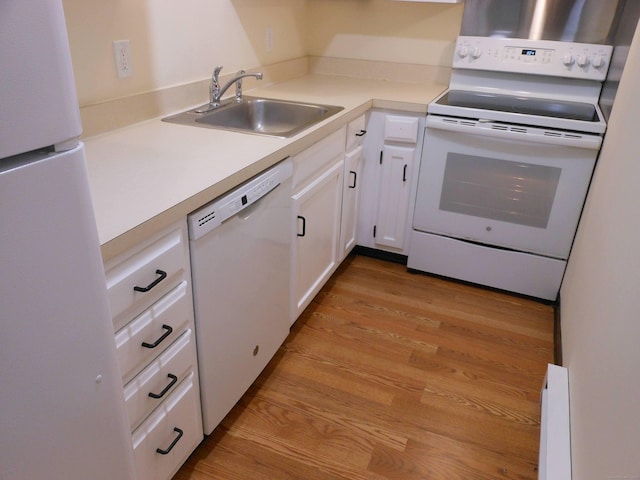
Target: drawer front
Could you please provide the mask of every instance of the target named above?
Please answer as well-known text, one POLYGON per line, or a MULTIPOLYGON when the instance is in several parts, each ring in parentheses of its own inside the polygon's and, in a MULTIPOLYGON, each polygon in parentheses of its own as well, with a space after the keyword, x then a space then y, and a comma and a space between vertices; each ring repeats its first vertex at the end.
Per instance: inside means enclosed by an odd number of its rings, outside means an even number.
POLYGON ((417 143, 419 124, 419 118, 415 117, 389 115, 385 115, 385 141, 391 141, 413 143, 417 143))
POLYGON ((151 412, 176 389, 179 384, 192 372, 197 372, 195 342, 193 331, 189 329, 161 355, 124 387, 125 400, 132 430, 136 428, 144 419, 151 412))
POLYGON ((186 277, 189 262, 188 253, 188 243, 186 237, 186 223, 183 228, 174 230, 126 259, 121 259, 114 264, 107 265, 106 278, 109 302, 115 330, 121 328, 127 321, 146 309, 186 277))
POLYGON ((361 145, 364 143, 366 128, 365 115, 361 115, 361 116, 354 120, 349 123, 347 127, 346 140, 346 150, 348 151, 361 145))
POLYGON ((167 480, 171 478, 203 438, 199 398, 195 374, 191 373, 166 400, 162 403, 132 435, 135 462, 138 480, 167 480))
POLYGON ((294 192, 296 191, 316 178, 322 171, 330 166, 336 158, 343 155, 345 147, 345 138, 346 126, 342 128, 293 157, 294 167, 293 180, 292 180, 294 192))
POLYGON ((187 281, 182 281, 179 285, 152 306, 121 329, 115 335, 117 359, 124 384, 135 376, 145 365, 156 357, 186 330, 192 316, 192 301, 191 292, 187 281))

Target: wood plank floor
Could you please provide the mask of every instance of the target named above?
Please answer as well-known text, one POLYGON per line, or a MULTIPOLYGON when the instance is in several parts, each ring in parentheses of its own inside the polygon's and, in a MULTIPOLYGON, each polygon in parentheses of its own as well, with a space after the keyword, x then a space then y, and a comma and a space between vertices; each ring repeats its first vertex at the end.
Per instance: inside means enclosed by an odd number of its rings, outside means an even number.
POLYGON ((497 479, 536 479, 539 434, 539 393, 547 363, 553 361, 553 307, 538 302, 410 272, 404 266, 362 256, 350 256, 292 328, 292 333, 268 367, 218 428, 197 449, 173 480, 270 480, 497 479))

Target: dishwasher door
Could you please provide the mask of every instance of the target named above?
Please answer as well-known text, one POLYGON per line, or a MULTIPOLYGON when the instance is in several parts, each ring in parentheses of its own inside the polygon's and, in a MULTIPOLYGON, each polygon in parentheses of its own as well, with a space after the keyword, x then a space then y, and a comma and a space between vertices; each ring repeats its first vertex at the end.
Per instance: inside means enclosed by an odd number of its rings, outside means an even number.
POLYGON ((291 202, 291 160, 286 160, 190 215, 189 224, 197 348, 198 352, 204 431, 209 435, 250 386, 271 359, 289 333, 289 312, 291 244, 293 229, 291 202))

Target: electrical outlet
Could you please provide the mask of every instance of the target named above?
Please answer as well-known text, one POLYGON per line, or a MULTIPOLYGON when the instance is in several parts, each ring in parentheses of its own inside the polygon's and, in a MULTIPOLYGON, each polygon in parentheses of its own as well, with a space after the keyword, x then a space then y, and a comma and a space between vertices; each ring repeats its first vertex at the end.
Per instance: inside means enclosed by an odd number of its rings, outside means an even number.
POLYGON ((265 31, 265 51, 267 52, 271 52, 273 48, 273 33, 272 28, 268 27, 265 31))
POLYGON ((132 75, 131 54, 129 40, 113 41, 114 55, 118 77, 122 78, 127 77, 132 75))

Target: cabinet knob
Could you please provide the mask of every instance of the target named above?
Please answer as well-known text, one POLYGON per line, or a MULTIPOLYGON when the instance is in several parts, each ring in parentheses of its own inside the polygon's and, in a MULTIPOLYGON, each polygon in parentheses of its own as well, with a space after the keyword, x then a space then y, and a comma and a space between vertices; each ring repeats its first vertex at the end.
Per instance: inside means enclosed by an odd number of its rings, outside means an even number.
POLYGON ((256 345, 253 350, 253 356, 257 356, 257 355, 259 352, 259 345, 256 345))

